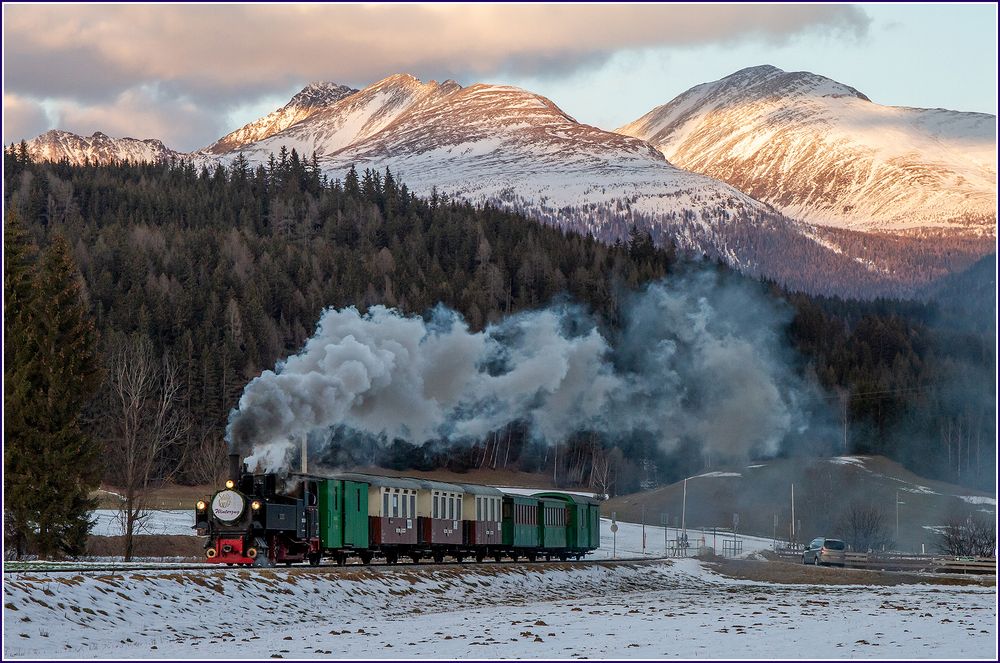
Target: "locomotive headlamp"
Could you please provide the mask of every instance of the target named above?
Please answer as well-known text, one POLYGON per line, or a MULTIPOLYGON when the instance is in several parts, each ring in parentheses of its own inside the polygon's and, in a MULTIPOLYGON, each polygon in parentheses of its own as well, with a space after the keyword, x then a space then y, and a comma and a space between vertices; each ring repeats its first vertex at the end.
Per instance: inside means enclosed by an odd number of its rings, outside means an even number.
POLYGON ((214 548, 209 548, 206 552, 206 554, 207 558, 211 559, 216 557, 217 555, 217 550, 214 548))
POLYGON ((235 483, 232 479, 226 481, 225 485, 227 489, 231 489, 234 488, 235 483))
POLYGON ((261 505, 260 501, 254 500, 251 504, 251 506, 252 510, 256 511, 260 509, 261 505))
POLYGON ((199 511, 203 511, 205 510, 207 506, 205 501, 201 500, 199 500, 196 504, 196 509, 199 511))

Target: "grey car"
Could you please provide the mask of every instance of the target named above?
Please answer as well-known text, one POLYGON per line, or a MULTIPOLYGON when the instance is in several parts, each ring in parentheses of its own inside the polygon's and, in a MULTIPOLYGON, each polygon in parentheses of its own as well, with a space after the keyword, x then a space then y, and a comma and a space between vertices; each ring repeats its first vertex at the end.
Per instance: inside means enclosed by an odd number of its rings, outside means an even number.
POLYGON ((828 564, 841 566, 845 566, 846 556, 845 557, 846 545, 842 540, 820 537, 812 540, 803 552, 803 564, 825 565, 828 564))

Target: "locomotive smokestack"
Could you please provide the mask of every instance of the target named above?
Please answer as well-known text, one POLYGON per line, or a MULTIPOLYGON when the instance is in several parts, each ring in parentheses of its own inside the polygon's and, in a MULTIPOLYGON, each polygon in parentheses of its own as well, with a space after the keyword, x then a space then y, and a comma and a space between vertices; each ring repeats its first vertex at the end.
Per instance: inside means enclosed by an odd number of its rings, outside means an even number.
POLYGON ((229 456, 229 470, 228 475, 231 480, 237 483, 239 482, 241 465, 239 453, 231 453, 229 456))

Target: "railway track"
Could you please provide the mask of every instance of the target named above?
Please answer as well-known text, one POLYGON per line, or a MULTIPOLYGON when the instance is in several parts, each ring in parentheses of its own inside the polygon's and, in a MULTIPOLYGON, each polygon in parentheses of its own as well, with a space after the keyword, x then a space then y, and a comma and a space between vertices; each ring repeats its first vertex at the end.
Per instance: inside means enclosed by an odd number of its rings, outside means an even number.
POLYGON ((314 573, 349 571, 361 569, 390 569, 413 570, 492 567, 499 566, 521 566, 540 567, 556 565, 571 566, 582 566, 661 561, 670 557, 646 557, 561 561, 557 560, 532 562, 506 560, 502 561, 425 563, 405 563, 389 564, 384 562, 367 564, 351 563, 345 565, 325 564, 314 566, 300 564, 285 566, 257 567, 234 566, 200 563, 158 563, 127 565, 113 563, 80 565, 46 565, 39 563, 4 563, 3 570, 4 575, 19 574, 119 574, 156 571, 213 571, 234 572, 257 571, 284 571, 314 573))

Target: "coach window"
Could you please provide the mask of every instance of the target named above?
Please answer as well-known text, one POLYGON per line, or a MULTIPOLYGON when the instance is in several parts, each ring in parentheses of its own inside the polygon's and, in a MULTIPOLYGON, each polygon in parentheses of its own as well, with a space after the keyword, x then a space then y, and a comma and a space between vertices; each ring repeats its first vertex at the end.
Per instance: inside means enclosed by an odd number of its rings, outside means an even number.
POLYGON ((398 505, 399 497, 396 493, 392 497, 392 507, 393 505, 392 513, 392 517, 398 517, 399 513, 399 503, 398 505))
POLYGON ((463 499, 460 495, 457 499, 457 517, 458 519, 462 519, 462 503, 463 499))
POLYGON ((438 498, 436 494, 433 496, 432 513, 432 518, 438 518, 438 498))
POLYGON ((410 517, 416 517, 416 505, 415 507, 416 499, 416 495, 411 493, 410 498, 410 507, 409 509, 410 517))
POLYGON ((383 517, 387 517, 389 514, 389 495, 387 492, 383 492, 383 517))

